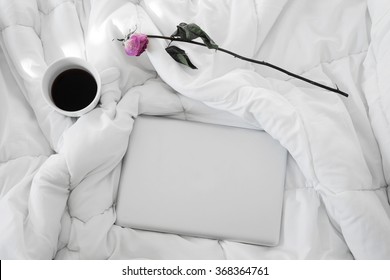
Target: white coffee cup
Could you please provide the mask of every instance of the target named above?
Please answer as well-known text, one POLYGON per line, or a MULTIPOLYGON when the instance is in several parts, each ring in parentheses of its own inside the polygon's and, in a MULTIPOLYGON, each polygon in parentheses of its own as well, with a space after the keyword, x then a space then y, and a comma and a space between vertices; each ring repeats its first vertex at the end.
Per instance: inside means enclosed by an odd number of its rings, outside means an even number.
POLYGON ((72 117, 78 117, 90 111, 95 108, 98 103, 100 98, 101 82, 100 76, 96 69, 90 64, 84 60, 76 57, 65 57, 54 62, 48 67, 43 76, 42 81, 42 92, 44 100, 46 101, 48 105, 58 112, 64 115, 72 117), (54 80, 63 72, 71 69, 80 69, 85 71, 92 75, 96 82, 97 87, 96 94, 93 100, 85 107, 79 110, 75 111, 67 111, 60 108, 54 103, 52 96, 52 88, 54 80))

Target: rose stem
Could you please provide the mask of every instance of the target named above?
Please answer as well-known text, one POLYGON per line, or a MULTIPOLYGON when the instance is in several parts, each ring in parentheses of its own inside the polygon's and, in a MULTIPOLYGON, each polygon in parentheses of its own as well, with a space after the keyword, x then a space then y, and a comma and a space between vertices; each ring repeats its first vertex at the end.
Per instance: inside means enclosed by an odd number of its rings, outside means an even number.
MULTIPOLYGON (((293 73, 282 68, 272 64, 264 61, 260 61, 248 58, 237 54, 228 50, 221 48, 219 48, 216 50, 226 53, 242 60, 262 65, 269 67, 293 77, 301 80, 324 89, 337 93, 346 97, 348 97, 348 94, 338 89, 338 86, 336 89, 319 83, 301 76, 293 73)), ((177 41, 208 47, 203 43, 192 41, 188 41, 180 38, 155 35, 145 35, 149 38, 153 38, 164 39, 172 41, 177 41)))

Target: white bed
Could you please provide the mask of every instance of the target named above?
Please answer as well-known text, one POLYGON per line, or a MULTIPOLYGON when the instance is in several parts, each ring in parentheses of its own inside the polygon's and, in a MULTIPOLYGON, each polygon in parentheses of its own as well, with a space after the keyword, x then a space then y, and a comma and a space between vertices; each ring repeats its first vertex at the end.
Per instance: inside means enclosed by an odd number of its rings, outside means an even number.
POLYGON ((390 31, 390 2, 386 0, 303 0, 205 1, 153 0, 136 1, 0 0, 0 257, 4 259, 361 259, 390 259, 390 212, 388 184, 390 180, 390 31), (289 150, 280 243, 275 248, 136 230, 115 226, 115 205, 122 158, 126 150, 134 119, 138 114, 163 115, 177 118, 260 129, 264 129, 289 150), (98 108, 78 119, 65 117, 55 112, 46 105, 40 93, 40 80, 47 65, 59 58, 68 56, 81 57, 93 64, 101 73, 103 85, 101 103, 98 108), (151 39, 146 53, 138 57, 127 57, 119 42, 113 41, 137 26, 137 32, 170 36, 179 22, 194 22, 201 26, 220 46, 246 56, 267 61, 309 78, 341 89, 349 93, 348 99, 260 66, 256 66, 220 53, 195 46, 183 46, 199 69, 195 71, 175 63, 164 51, 167 41, 151 39))

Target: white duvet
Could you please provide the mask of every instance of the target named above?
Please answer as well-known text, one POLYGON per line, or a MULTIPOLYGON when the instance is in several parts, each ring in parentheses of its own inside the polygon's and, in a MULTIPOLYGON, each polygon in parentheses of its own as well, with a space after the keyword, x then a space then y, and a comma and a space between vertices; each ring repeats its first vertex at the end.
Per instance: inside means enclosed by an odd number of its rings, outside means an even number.
POLYGON ((116 259, 120 258, 185 259, 390 259, 390 211, 388 189, 390 177, 390 2, 386 0, 324 0, 201 1, 157 0, 130 1, 0 0, 0 65, 0 259, 116 259), (274 248, 135 230, 115 226, 115 205, 122 158, 126 150, 134 118, 140 114, 167 115, 179 118, 261 129, 265 130, 289 150, 280 244, 274 248), (85 59, 96 66, 102 77, 102 98, 99 107, 78 119, 65 117, 55 112, 46 105, 40 93, 40 80, 48 64, 64 56, 77 56, 85 59), (250 64, 222 53, 195 46, 183 45, 198 70, 187 69, 173 61, 165 52, 166 40, 151 39, 146 53, 139 57, 127 57, 120 43, 111 39, 121 37, 136 26, 137 32, 169 36, 180 22, 197 23, 222 47, 246 56, 275 64, 296 73, 331 86, 336 85, 351 95, 346 98, 302 82, 261 66, 250 64))

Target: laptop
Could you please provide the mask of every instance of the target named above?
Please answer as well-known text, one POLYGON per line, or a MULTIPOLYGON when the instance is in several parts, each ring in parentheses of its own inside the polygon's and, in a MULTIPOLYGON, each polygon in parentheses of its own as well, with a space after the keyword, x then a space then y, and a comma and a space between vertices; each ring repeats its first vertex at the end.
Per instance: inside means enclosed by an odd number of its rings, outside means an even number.
POLYGON ((228 240, 258 245, 275 246, 279 241, 283 200, 287 152, 280 144, 264 131, 172 119, 164 117, 139 116, 135 121, 128 148, 123 160, 116 207, 116 225, 136 229, 223 240, 228 240))

